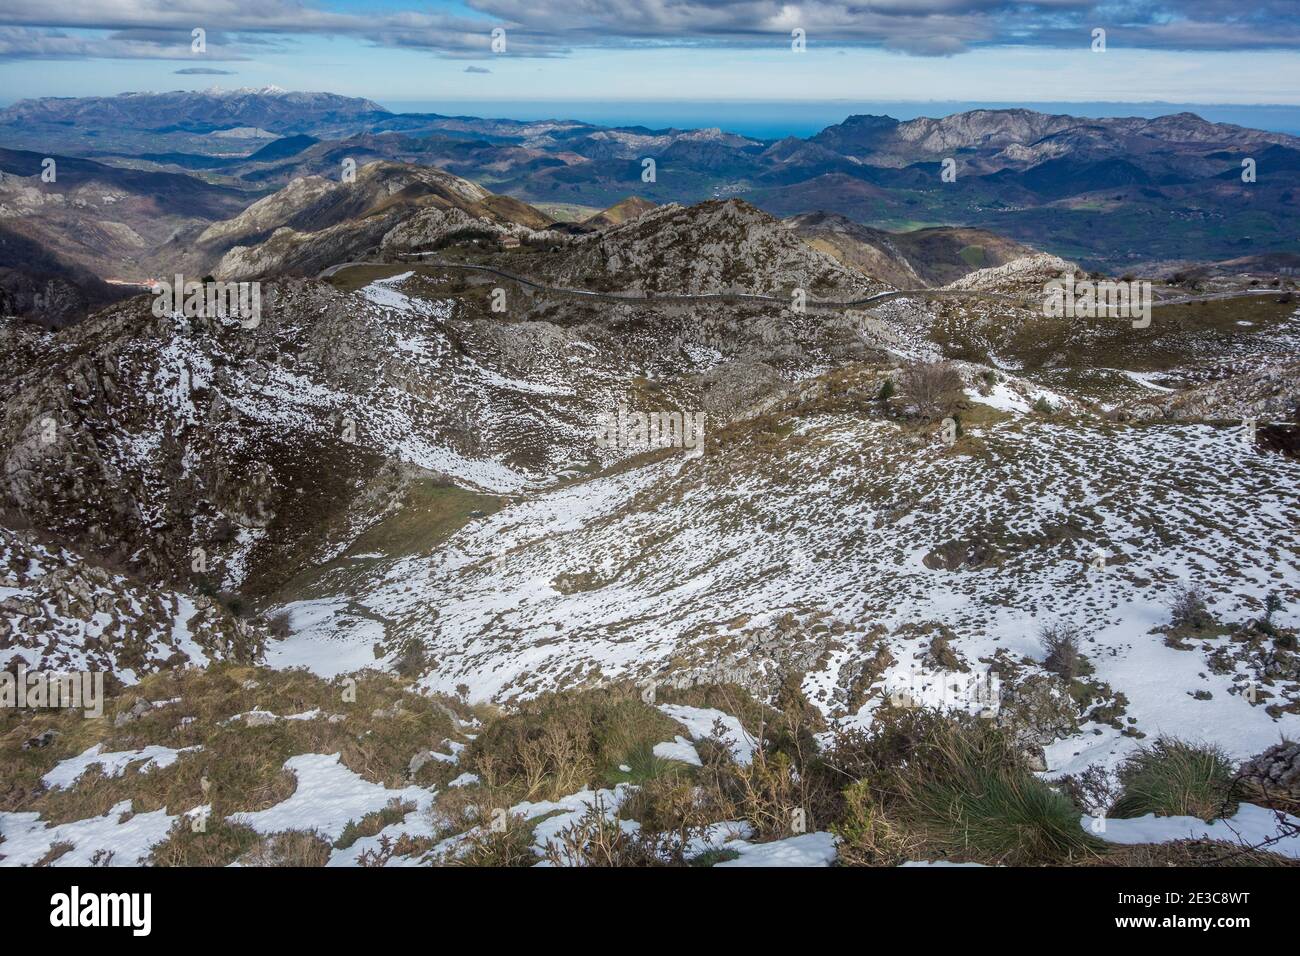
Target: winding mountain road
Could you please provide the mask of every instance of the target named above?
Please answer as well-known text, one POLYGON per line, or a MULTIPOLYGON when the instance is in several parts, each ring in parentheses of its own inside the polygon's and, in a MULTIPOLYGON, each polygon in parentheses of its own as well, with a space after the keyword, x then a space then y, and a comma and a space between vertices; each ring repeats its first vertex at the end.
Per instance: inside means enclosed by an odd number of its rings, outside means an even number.
MULTIPOLYGON (((413 254, 405 258, 423 260, 421 264, 447 269, 471 271, 495 276, 530 289, 552 295, 618 304, 650 304, 661 305, 723 303, 727 302, 790 305, 790 297, 746 293, 656 294, 609 293, 547 285, 509 271, 492 266, 425 258, 431 254, 413 254)), ((1024 305, 1038 300, 1009 294, 977 290, 941 289, 892 290, 853 300, 806 300, 805 308, 837 310, 868 307, 901 298, 970 298, 1005 301, 1024 305)), ((1261 295, 1280 294, 1278 290, 1260 290, 1256 289, 1153 300, 1152 307, 1261 295)), ((366 266, 391 266, 400 264, 393 262, 360 261, 341 263, 327 268, 317 275, 319 279, 327 279, 343 269, 366 266)))

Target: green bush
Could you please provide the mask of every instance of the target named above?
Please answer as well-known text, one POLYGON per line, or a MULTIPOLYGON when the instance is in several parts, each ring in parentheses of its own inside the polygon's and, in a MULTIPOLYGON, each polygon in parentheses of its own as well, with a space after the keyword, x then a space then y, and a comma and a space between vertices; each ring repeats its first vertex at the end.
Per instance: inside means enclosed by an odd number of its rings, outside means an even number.
POLYGON ((609 688, 566 694, 545 694, 522 704, 517 712, 495 719, 475 738, 462 757, 462 765, 478 775, 486 788, 505 791, 516 799, 556 799, 589 786, 629 779, 617 769, 625 764, 652 777, 666 768, 649 752, 654 743, 673 739, 682 727, 639 699, 634 690, 609 688))
POLYGON ((993 864, 1022 865, 1060 864, 1099 854, 1103 844, 1080 827, 1080 815, 1071 800, 1031 773, 1013 740, 994 725, 977 718, 951 718, 931 713, 907 712, 887 721, 867 745, 874 752, 864 761, 879 768, 873 782, 882 796, 881 806, 892 827, 905 832, 907 841, 927 852, 993 864))
POLYGON ((1203 631, 1213 626, 1215 622, 1203 592, 1197 585, 1189 585, 1177 592, 1171 607, 1171 624, 1174 628, 1195 631, 1203 631))
POLYGON ((1207 821, 1223 816, 1230 816, 1236 809, 1231 764, 1222 750, 1210 745, 1194 745, 1163 736, 1150 746, 1141 748, 1121 764, 1118 774, 1122 790, 1111 811, 1111 815, 1118 818, 1138 817, 1151 813, 1163 816, 1194 816, 1207 821))
POLYGON ((914 849, 905 835, 888 818, 881 804, 880 795, 872 791, 868 782, 864 780, 852 784, 843 791, 844 808, 840 819, 829 828, 839 838, 838 861, 841 865, 876 866, 895 866, 908 859, 914 849))
POLYGON ((533 838, 532 827, 518 815, 507 818, 505 827, 499 829, 489 824, 478 826, 471 830, 464 841, 447 852, 441 861, 444 865, 472 867, 531 867, 537 863, 539 857, 533 850, 533 838))

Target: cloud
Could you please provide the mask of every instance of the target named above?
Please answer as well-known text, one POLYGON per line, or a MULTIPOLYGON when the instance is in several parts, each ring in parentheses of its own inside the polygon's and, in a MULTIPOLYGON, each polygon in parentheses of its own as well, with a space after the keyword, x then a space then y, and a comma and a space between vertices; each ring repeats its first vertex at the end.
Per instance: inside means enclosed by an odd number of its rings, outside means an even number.
POLYGON ((468 0, 475 10, 539 33, 563 24, 563 33, 575 44, 625 40, 697 42, 701 40, 769 45, 795 28, 805 29, 809 45, 872 45, 923 56, 952 55, 977 45, 1087 47, 1093 27, 1106 27, 1113 43, 1127 47, 1210 50, 1257 49, 1300 49, 1300 26, 1295 0, 862 0, 627 0, 599 5, 586 0, 468 0))
MULTIPOLYGON (((43 59, 130 59, 153 60, 194 60, 188 31, 182 36, 168 36, 165 42, 150 31, 126 31, 98 36, 73 35, 60 29, 41 29, 0 25, 0 60, 43 59)), ((209 34, 206 60, 244 60, 246 56, 224 46, 220 34, 209 34)))
POLYGON ((466 67, 465 71, 463 72, 475 74, 489 74, 493 71, 489 69, 472 65, 466 67))
POLYGON ((871 46, 917 56, 953 56, 978 46, 1088 47, 1092 28, 1105 27, 1110 47, 1186 50, 1300 49, 1300 19, 1294 15, 1295 0, 830 0, 488 0, 467 0, 463 13, 432 11, 411 0, 410 8, 352 13, 298 0, 69 0, 55 5, 46 0, 5 0, 0 27, 25 31, 0 40, 0 57, 125 56, 157 58, 188 49, 189 31, 197 25, 209 30, 209 51, 218 30, 229 34, 224 58, 243 58, 239 46, 281 42, 301 35, 346 36, 381 46, 421 50, 452 59, 487 55, 493 27, 505 28, 510 56, 559 56, 577 48, 675 45, 773 48, 788 43, 793 28, 806 30, 808 49, 871 46), (109 31, 111 36, 90 38, 61 31, 109 31))
MULTIPOLYGON (((43 44, 39 37, 62 37, 65 30, 112 31, 118 35, 147 34, 159 43, 189 52, 190 31, 199 26, 207 31, 210 52, 217 33, 238 37, 239 44, 256 45, 270 37, 284 39, 301 35, 349 36, 381 45, 419 48, 450 56, 484 55, 490 52, 491 28, 502 25, 481 15, 471 17, 418 10, 359 14, 338 12, 292 0, 120 0, 66 0, 54 5, 45 0, 6 0, 0 8, 0 27, 21 28, 31 34, 20 42, 12 42, 6 54, 13 59, 29 47, 32 56, 49 56, 52 48, 73 51, 74 43, 43 44)), ((549 55, 564 44, 559 36, 549 34, 543 43, 522 29, 510 37, 509 50, 516 55, 549 55)), ((114 56, 127 47, 120 41, 113 43, 83 43, 84 56, 114 56)))
POLYGON ((177 75, 236 75, 235 71, 231 71, 213 68, 196 67, 180 69, 173 72, 177 75))
POLYGON ((884 45, 886 49, 918 56, 941 57, 949 57, 966 51, 969 47, 961 38, 954 36, 933 36, 927 35, 911 36, 901 35, 887 40, 884 45))

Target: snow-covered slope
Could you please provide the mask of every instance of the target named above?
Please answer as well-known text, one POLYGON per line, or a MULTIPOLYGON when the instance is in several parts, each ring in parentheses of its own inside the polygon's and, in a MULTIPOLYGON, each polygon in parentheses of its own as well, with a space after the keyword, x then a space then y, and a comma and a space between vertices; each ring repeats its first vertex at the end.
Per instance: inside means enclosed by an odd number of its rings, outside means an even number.
MULTIPOLYGON (((268 282, 262 323, 152 315, 140 299, 52 336, 11 329, 0 413, 0 493, 30 523, 168 587, 148 597, 125 577, 87 570, 90 563, 12 534, 0 607, 41 623, 4 632, 9 647, 69 663, 90 660, 83 638, 109 636, 104 662, 138 677, 166 663, 232 654, 179 592, 236 590, 287 625, 262 658, 282 681, 341 681, 373 668, 438 721, 437 742, 404 738, 399 722, 384 726, 385 773, 367 773, 350 748, 366 734, 347 720, 393 717, 390 699, 337 716, 335 683, 291 687, 292 711, 259 696, 233 712, 243 682, 221 687, 222 727, 273 727, 295 737, 269 773, 296 786, 233 808, 228 819, 266 839, 303 817, 336 842, 352 818, 392 810, 364 841, 327 849, 329 863, 422 862, 464 850, 467 828, 448 836, 425 815, 430 801, 477 784, 456 761, 475 741, 467 709, 503 705, 505 721, 556 691, 636 686, 686 694, 733 684, 770 703, 794 685, 814 709, 823 744, 832 728, 868 728, 897 707, 919 703, 997 717, 1037 772, 1053 777, 1116 764, 1157 735, 1212 742, 1239 761, 1300 730, 1300 493, 1300 460, 1250 440, 1228 418, 1254 406, 1285 413, 1296 352, 1294 305, 1277 301, 1243 327, 1229 305, 1158 313, 1148 329, 1102 320, 1050 320, 1025 296, 1063 264, 1039 256, 966 277, 958 295, 897 299, 870 310, 800 312, 775 304, 589 302, 427 264, 351 266, 330 279, 268 282), (703 446, 634 447, 597 427, 610 412, 702 415, 703 446), (1067 677, 1048 666, 1044 629, 1075 629, 1090 671, 1067 677), (1208 623, 1175 627, 1172 607, 1186 586, 1204 593, 1208 623), (61 561, 78 577, 75 608, 44 585, 61 561), (1161 404, 1157 415, 1131 412, 1133 394, 1161 404), (139 625, 112 626, 110 604, 139 625), (437 762, 437 785, 412 780, 437 762), (376 839, 407 840, 399 854, 376 839)), ((740 203, 711 203, 691 211, 665 207, 553 250, 523 250, 487 261, 579 287, 626 280, 625 290, 783 292, 798 281, 818 296, 854 296, 877 288, 740 203)), ((741 714, 672 699, 654 712, 674 720, 635 759, 707 764, 706 723, 731 728, 737 764, 760 753, 741 714)), ((573 822, 632 798, 620 761, 560 790, 494 807, 573 822)), ((742 860, 830 861, 836 846, 825 832, 749 846, 745 821, 712 818, 710 839, 742 860)), ((140 734, 87 757, 86 742, 43 771, 62 779, 97 756, 125 769, 146 745, 186 769, 199 742, 179 723, 154 739, 140 734)), ((69 825, 102 837, 112 817, 44 827, 22 815, 5 819, 23 860, 41 858, 69 825)), ((202 805, 191 787, 131 833, 115 830, 123 846, 152 845, 202 805)), ((410 226, 413 246, 462 218, 441 215, 410 226)))
POLYGON ((146 673, 177 666, 200 665, 225 658, 251 660, 261 656, 267 632, 262 624, 235 618, 212 599, 151 586, 96 564, 67 549, 39 542, 32 534, 0 527, 0 668, 13 669, 21 664, 30 670, 102 672, 130 684, 146 673))
MULTIPOLYGON (((951 450, 937 436, 915 435, 867 413, 825 414, 794 407, 771 428, 708 445, 702 458, 679 457, 531 497, 458 534, 430 556, 392 562, 363 587, 362 605, 385 621, 388 638, 416 637, 437 662, 425 683, 444 692, 466 682, 476 698, 501 698, 622 677, 683 683, 735 680, 761 692, 786 671, 801 672, 811 699, 831 715, 862 720, 914 667, 935 668, 924 658, 934 634, 942 634, 963 663, 982 668, 997 658, 1043 660, 1038 630, 1053 623, 1080 626, 1101 677, 1130 701, 1128 712, 1143 733, 1179 732, 1189 724, 1215 728, 1216 739, 1241 757, 1300 727, 1300 670, 1273 686, 1270 701, 1290 712, 1271 716, 1249 689, 1262 687, 1266 654, 1241 653, 1209 669, 1208 656, 1232 645, 1225 636, 1184 650, 1167 647, 1162 633, 1177 586, 1197 583, 1209 589, 1216 615, 1229 622, 1258 614, 1268 593, 1278 590, 1292 608, 1300 595, 1300 559, 1293 531, 1300 522, 1300 464, 1242 448, 1236 431, 1194 424, 1160 429, 1041 421, 1016 415, 973 433, 951 450), (864 666, 893 659, 863 687, 864 666)), ((1059 767, 1122 748, 1118 729, 1083 727, 1056 751, 1059 767)), ((328 619, 315 621, 314 635, 330 634, 328 619)))

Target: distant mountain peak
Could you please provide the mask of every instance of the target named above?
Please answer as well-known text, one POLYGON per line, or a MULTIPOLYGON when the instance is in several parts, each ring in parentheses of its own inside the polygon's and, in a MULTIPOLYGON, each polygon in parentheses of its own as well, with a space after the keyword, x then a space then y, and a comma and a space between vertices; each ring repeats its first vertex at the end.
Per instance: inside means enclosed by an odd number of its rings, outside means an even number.
POLYGON ((109 96, 70 98, 46 97, 21 101, 0 112, 0 123, 71 123, 81 126, 145 129, 158 128, 162 116, 176 116, 191 124, 204 123, 258 127, 279 133, 311 131, 315 124, 349 123, 365 117, 390 115, 386 109, 371 100, 326 92, 297 92, 269 86, 260 88, 245 87, 231 90, 215 87, 200 91, 132 92, 109 96))

